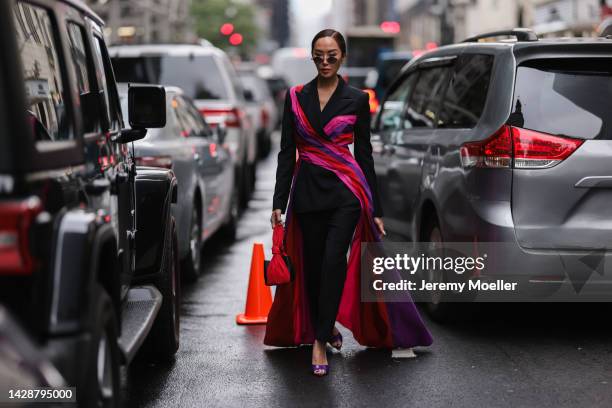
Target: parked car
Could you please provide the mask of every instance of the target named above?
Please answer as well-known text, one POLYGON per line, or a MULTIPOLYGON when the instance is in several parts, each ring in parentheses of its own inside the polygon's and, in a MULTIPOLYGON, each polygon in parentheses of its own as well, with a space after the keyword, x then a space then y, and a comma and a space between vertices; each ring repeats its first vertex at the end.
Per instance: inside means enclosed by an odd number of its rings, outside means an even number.
MULTIPOLYGON (((612 249, 612 207, 610 201, 612 142, 612 118, 609 108, 612 97, 612 41, 608 39, 540 39, 529 30, 513 30, 506 33, 517 38, 515 42, 477 42, 493 36, 486 34, 457 45, 443 47, 425 54, 405 67, 391 87, 374 124, 372 144, 388 234, 391 239, 430 242, 501 242, 509 244, 516 279, 553 288, 565 281, 560 256, 566 261, 593 251, 612 249)), ((433 317, 446 318, 456 305, 440 301, 429 304, 433 317)), ((494 270, 482 279, 496 278, 494 270)), ((436 275, 426 279, 444 279, 436 275)))
MULTIPOLYGON (((166 86, 166 124, 163 128, 149 130, 145 138, 134 143, 136 164, 172 169, 178 181, 178 202, 172 209, 177 224, 179 256, 181 260, 181 275, 188 280, 195 280, 200 274, 202 244, 220 229, 229 239, 234 239, 238 220, 238 191, 234 183, 234 169, 229 150, 223 146, 224 126, 219 126, 213 131, 208 125, 193 103, 180 88, 166 86)), ((128 88, 127 84, 119 84, 119 94, 124 117, 129 117, 128 88)))
POLYGON ((379 106, 377 98, 376 98, 374 89, 368 87, 368 78, 377 72, 373 67, 341 67, 340 74, 349 85, 359 88, 368 93, 369 99, 370 113, 374 114, 377 110, 379 106))
POLYGON ((130 45, 114 46, 109 49, 115 71, 119 82, 151 83, 175 86, 181 88, 186 96, 192 99, 209 124, 214 127, 223 122, 227 129, 225 143, 230 150, 235 167, 236 181, 240 199, 241 208, 246 207, 255 182, 257 151, 255 131, 252 120, 247 114, 244 93, 234 68, 225 52, 218 48, 211 46, 174 44, 170 45, 130 45))
POLYGON ((258 154, 259 158, 267 157, 271 149, 271 134, 276 127, 278 113, 275 101, 270 92, 266 81, 257 74, 256 66, 250 66, 242 63, 237 71, 243 87, 245 91, 245 95, 247 102, 247 109, 251 110, 251 116, 254 120, 254 124, 256 131, 258 146, 258 154))
POLYGON ((412 52, 408 51, 388 51, 380 54, 377 59, 375 70, 369 72, 368 77, 365 82, 366 88, 374 89, 374 92, 377 100, 380 101, 385 97, 387 90, 397 76, 400 71, 414 56, 412 52))
POLYGON ((103 22, 80 1, 11 0, 0 2, 0 202, 0 300, 27 330, 69 385, 78 388, 77 399, 80 406, 120 406, 119 365, 129 363, 140 350, 142 357, 172 358, 179 345, 179 313, 180 291, 175 222, 169 209, 176 200, 176 178, 170 169, 136 168, 128 147, 130 142, 144 136, 146 129, 165 125, 164 89, 156 86, 133 87, 129 93, 131 129, 124 129, 114 76, 103 38, 103 22))
POLYGON ((274 71, 280 74, 286 82, 288 86, 293 86, 306 83, 313 79, 317 74, 316 68, 311 59, 310 53, 308 49, 299 47, 285 47, 275 51, 271 60, 271 65, 274 71))
POLYGON ((261 65, 257 70, 258 75, 265 79, 270 93, 274 100, 277 114, 274 129, 279 129, 281 124, 284 102, 284 100, 288 86, 282 75, 275 72, 271 66, 267 65, 261 65))

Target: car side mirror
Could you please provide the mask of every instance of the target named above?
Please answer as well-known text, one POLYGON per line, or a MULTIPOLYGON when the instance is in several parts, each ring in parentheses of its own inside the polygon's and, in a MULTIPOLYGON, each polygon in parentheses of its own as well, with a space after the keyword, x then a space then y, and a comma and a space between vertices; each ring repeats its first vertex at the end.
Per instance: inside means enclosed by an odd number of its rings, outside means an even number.
POLYGON ((147 85, 130 85, 128 91, 128 109, 129 123, 132 129, 123 129, 117 137, 113 141, 120 143, 127 143, 139 140, 145 137, 148 128, 163 128, 166 124, 166 101, 165 90, 163 86, 147 85))
POLYGON ((166 98, 164 86, 146 85, 131 85, 128 90, 128 101, 129 121, 131 128, 163 128, 166 124, 166 98))
POLYGON ((249 102, 255 101, 254 100, 254 96, 252 91, 248 89, 245 89, 243 92, 245 100, 249 102))

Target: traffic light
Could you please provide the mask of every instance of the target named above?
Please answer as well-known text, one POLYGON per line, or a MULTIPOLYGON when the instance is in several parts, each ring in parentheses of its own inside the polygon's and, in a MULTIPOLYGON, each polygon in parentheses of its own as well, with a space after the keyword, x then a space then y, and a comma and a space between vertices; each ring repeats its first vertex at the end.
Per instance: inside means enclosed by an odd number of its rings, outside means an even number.
POLYGON ((391 33, 395 34, 400 32, 400 26, 399 22, 395 21, 383 21, 380 25, 381 30, 386 33, 391 33))
POLYGON ((229 41, 231 45, 237 46, 241 44, 243 41, 243 37, 242 35, 238 33, 234 33, 229 37, 229 41))
POLYGON ((220 33, 227 36, 228 35, 230 35, 234 30, 234 25, 231 23, 224 23, 220 28, 220 33))

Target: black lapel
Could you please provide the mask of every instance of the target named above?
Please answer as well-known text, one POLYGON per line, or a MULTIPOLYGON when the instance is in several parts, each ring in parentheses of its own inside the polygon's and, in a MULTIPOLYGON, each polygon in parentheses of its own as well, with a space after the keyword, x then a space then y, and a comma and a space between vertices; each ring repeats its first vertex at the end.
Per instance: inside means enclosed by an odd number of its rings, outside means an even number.
MULTIPOLYGON (((339 82, 335 91, 321 113, 321 124, 323 127, 333 118, 340 113, 349 105, 353 102, 353 98, 350 97, 346 91, 346 84, 343 78, 338 75, 339 82)), ((320 110, 318 103, 318 98, 316 98, 317 106, 320 110)))
POLYGON ((317 76, 312 80, 304 85, 301 92, 297 93, 299 102, 312 127, 323 137, 327 137, 322 127, 320 118, 321 116, 317 98, 317 76))
POLYGON ((324 137, 329 138, 329 136, 325 133, 323 128, 336 114, 340 112, 353 102, 353 99, 349 97, 346 91, 346 82, 339 76, 339 82, 336 89, 325 106, 323 111, 320 110, 320 105, 317 88, 317 77, 304 85, 301 92, 297 93, 298 100, 309 121, 315 130, 324 137))

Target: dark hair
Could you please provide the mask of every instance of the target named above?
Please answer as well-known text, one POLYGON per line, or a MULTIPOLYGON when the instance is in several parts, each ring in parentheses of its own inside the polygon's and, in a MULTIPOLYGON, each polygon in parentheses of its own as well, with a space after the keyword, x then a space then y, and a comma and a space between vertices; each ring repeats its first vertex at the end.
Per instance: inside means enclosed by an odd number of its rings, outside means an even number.
POLYGON ((333 29, 324 29, 317 33, 313 39, 311 45, 311 53, 314 49, 315 44, 318 39, 326 37, 330 37, 334 39, 338 45, 342 54, 342 56, 346 56, 347 51, 346 48, 346 43, 343 35, 339 32, 333 29))

